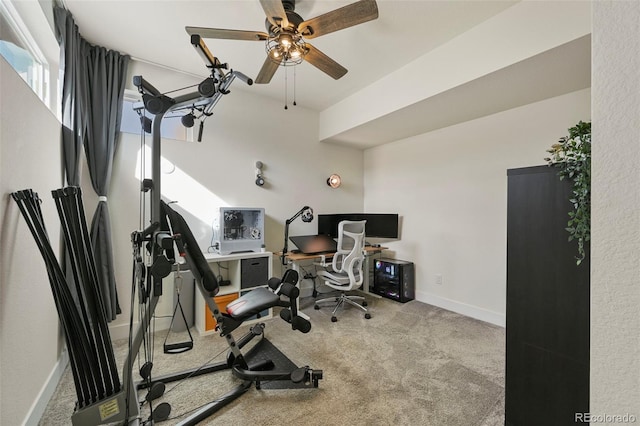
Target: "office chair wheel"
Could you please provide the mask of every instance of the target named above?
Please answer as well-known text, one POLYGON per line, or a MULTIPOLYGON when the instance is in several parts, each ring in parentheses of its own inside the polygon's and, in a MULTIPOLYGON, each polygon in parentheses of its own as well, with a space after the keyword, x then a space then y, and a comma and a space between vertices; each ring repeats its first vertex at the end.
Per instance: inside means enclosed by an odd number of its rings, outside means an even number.
POLYGON ((365 307, 369 304, 365 301, 363 301, 362 304, 363 307, 365 307))
POLYGON ((320 306, 318 305, 314 305, 314 309, 316 310, 320 310, 320 306))
POLYGON ((337 322, 337 318, 336 316, 332 316, 331 319, 332 322, 337 322))
POLYGON ((368 313, 365 314, 365 319, 370 319, 371 317, 372 316, 368 313))

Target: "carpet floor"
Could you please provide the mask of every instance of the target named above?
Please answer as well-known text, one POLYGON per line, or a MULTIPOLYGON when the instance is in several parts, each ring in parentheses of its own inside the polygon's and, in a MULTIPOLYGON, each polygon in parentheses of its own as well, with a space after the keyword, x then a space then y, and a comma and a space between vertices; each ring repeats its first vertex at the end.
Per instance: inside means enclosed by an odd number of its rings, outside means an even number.
MULTIPOLYGON (((311 318, 312 330, 306 334, 291 330, 290 325, 277 317, 266 321, 265 336, 295 364, 323 370, 323 377, 318 388, 286 389, 251 388, 243 395, 201 423, 205 425, 372 425, 495 426, 504 424, 505 329, 426 304, 414 301, 405 304, 367 296, 372 319, 365 319, 363 313, 354 307, 346 307, 338 312, 338 322, 330 322, 331 307, 313 310, 313 299, 301 299, 301 310, 311 318)), ((241 382, 226 370, 167 384, 165 394, 153 403, 168 402, 172 407, 170 418, 159 424, 174 425, 201 406, 219 397, 241 382)), ((164 354, 162 348, 167 332, 156 332, 153 374, 162 375, 225 360, 226 340, 216 335, 201 336, 193 329, 194 349, 180 354, 164 354)), ((39 424, 43 426, 70 424, 76 398, 71 372, 68 366, 39 424)), ((114 350, 121 366, 128 346, 125 340, 114 342, 114 350)), ((186 340, 189 336, 184 332, 170 334, 172 341, 186 340)), ((238 339, 249 326, 243 326, 232 334, 238 339)), ((150 415, 146 406, 141 409, 143 419, 150 415)), ((140 391, 140 400, 144 398, 145 391, 140 391)))

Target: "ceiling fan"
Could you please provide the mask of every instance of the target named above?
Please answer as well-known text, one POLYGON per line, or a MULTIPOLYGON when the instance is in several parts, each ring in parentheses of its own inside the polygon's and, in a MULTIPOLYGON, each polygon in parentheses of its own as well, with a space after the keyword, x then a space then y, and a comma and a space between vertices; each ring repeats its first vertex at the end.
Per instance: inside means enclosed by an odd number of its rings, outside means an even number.
POLYGON ((205 38, 262 41, 266 42, 267 57, 254 83, 263 84, 269 83, 277 69, 281 65, 296 65, 305 60, 333 78, 338 79, 347 74, 347 69, 342 66, 306 41, 324 35, 372 20, 378 17, 377 5, 375 0, 361 0, 308 20, 305 20, 295 12, 295 0, 259 0, 266 15, 266 32, 196 27, 186 27, 187 33, 205 38))

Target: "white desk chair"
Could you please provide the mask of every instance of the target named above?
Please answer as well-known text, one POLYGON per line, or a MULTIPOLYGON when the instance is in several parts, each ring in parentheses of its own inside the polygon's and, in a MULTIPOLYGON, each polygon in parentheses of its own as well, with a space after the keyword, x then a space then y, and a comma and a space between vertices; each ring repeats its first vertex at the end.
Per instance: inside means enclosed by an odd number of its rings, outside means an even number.
POLYGON ((333 257, 330 270, 321 270, 317 272, 318 277, 324 280, 324 284, 333 289, 341 291, 339 296, 317 300, 314 305, 314 309, 320 309, 319 305, 328 302, 336 303, 331 319, 332 323, 337 321, 336 313, 338 309, 346 303, 357 307, 365 312, 365 319, 372 318, 368 311, 365 299, 361 296, 347 295, 347 292, 361 287, 363 282, 364 244, 366 220, 358 221, 343 220, 338 224, 338 234, 337 251, 333 257))

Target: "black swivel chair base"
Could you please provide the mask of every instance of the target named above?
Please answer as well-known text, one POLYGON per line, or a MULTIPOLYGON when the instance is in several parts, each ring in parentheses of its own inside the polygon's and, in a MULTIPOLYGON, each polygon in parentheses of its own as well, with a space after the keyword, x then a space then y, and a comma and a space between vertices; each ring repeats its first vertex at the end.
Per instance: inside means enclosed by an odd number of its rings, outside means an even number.
POLYGON ((337 322, 336 312, 337 312, 339 308, 345 304, 349 304, 358 308, 365 312, 365 318, 370 320, 371 316, 366 307, 367 303, 364 297, 360 296, 352 295, 348 295, 345 293, 341 293, 340 295, 315 301, 314 305, 314 309, 319 310, 320 306, 318 305, 330 302, 335 303, 335 306, 332 312, 331 322, 337 322), (360 303, 356 303, 359 301, 360 303))

